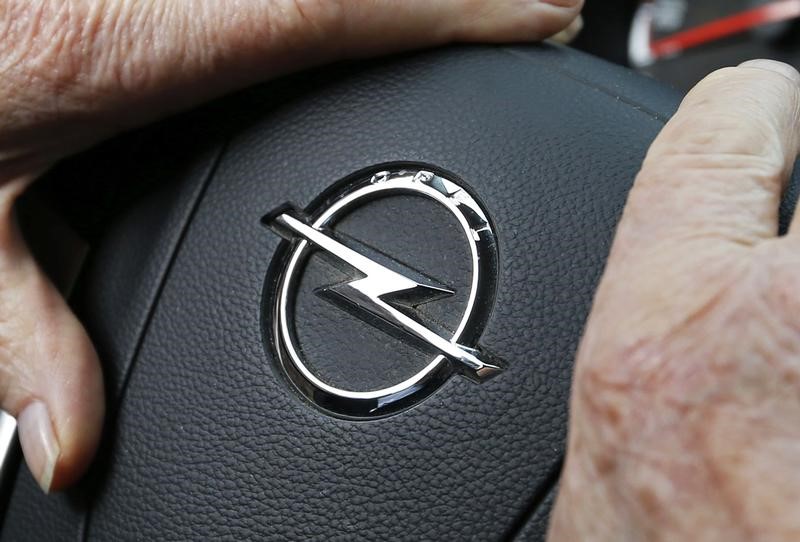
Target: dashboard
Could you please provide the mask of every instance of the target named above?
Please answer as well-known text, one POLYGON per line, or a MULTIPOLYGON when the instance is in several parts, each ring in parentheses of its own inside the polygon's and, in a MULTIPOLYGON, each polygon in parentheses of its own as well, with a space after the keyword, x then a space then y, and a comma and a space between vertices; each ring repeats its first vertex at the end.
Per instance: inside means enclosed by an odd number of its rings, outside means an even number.
POLYGON ((587 32, 577 43, 578 47, 621 64, 627 64, 643 73, 682 90, 687 90, 708 73, 722 67, 734 65, 753 58, 769 58, 800 66, 800 0, 651 0, 646 2, 624 1, 601 7, 590 2, 586 6, 587 32))

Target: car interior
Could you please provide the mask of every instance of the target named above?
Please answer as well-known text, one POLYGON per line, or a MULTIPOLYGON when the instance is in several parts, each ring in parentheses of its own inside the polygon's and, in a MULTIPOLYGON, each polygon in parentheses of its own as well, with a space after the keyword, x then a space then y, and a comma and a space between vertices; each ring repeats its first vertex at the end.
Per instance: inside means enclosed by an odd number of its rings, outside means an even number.
MULTIPOLYGON (((19 220, 35 254, 87 328, 102 360, 107 396, 107 418, 100 450, 86 477, 73 489, 47 496, 40 491, 13 440, 13 419, 1 423, 2 541, 119 540, 544 540, 564 458, 573 359, 626 197, 648 147, 691 86, 712 70, 759 56, 800 64, 800 1, 708 0, 588 0, 583 30, 572 45, 538 44, 458 45, 326 66, 256 86, 114 139, 59 164, 18 203, 19 220)), ((798 194, 796 175, 785 196, 781 219, 785 229, 798 194)))

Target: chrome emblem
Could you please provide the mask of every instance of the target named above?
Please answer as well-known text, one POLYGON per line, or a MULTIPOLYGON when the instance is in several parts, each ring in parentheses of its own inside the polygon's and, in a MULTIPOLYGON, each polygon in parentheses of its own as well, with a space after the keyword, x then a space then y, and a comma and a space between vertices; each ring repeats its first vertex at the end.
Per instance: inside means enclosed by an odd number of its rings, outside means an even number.
POLYGON ((318 209, 308 215, 294 207, 285 205, 265 216, 261 221, 291 244, 283 247, 276 281, 267 310, 271 311, 270 334, 279 364, 299 392, 323 410, 340 417, 364 419, 381 417, 409 408, 433 393, 452 375, 459 374, 476 383, 484 382, 502 371, 503 364, 477 345, 493 303, 497 272, 497 246, 494 232, 487 214, 475 198, 453 181, 433 172, 421 170, 384 171, 350 184, 318 209), (428 327, 413 314, 413 307, 454 295, 453 290, 398 263, 391 268, 367 256, 335 233, 335 224, 354 209, 379 198, 399 194, 410 194, 429 198, 441 205, 456 218, 467 240, 472 262, 471 282, 465 310, 453 335, 446 336, 428 327), (373 391, 355 391, 339 388, 322 381, 304 360, 294 329, 294 319, 311 315, 295 315, 292 299, 305 261, 314 250, 339 269, 348 269, 353 280, 333 285, 322 285, 314 291, 317 295, 368 324, 391 334, 433 358, 424 368, 403 382, 373 391))

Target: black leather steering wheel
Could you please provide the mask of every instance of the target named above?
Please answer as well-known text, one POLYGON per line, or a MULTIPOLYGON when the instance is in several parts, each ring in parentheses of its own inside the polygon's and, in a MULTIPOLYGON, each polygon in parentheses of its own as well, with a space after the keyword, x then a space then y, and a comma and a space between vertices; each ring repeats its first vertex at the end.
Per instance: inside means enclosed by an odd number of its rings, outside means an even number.
POLYGON ((501 540, 543 540, 565 447, 569 389, 573 358, 624 200, 648 146, 677 105, 677 94, 651 80, 571 50, 546 46, 460 46, 377 61, 322 69, 243 92, 199 110, 118 139, 61 165, 42 185, 48 194, 72 194, 72 219, 94 245, 72 302, 96 343, 104 365, 109 406, 106 434, 97 460, 83 483, 64 494, 44 497, 23 465, 18 472, 3 523, 2 540, 501 540), (301 377, 283 350, 275 304, 293 249, 306 242, 288 286, 286 317, 307 370, 332 387, 363 392, 399 385, 439 358, 434 380, 394 390, 401 395, 353 406, 346 398, 332 399, 301 377), (390 287, 375 298, 351 283, 388 270, 417 285, 404 293, 390 287), (402 178, 406 185, 358 201, 326 222, 323 215, 357 190, 402 178), (493 242, 480 248, 480 286, 469 321, 456 341, 477 268, 465 232, 493 242), (411 330, 405 317, 452 341, 454 353, 411 330), (500 370, 483 380, 464 352, 500 370), (487 215, 465 229, 460 219, 477 208, 487 215), (335 243, 322 249, 309 232, 299 223, 335 243), (378 299, 402 316, 392 322, 378 299), (380 266, 365 270, 356 255, 380 266), (274 223, 285 212, 298 222, 274 223), (260 224, 266 214, 268 223, 291 242, 260 224))

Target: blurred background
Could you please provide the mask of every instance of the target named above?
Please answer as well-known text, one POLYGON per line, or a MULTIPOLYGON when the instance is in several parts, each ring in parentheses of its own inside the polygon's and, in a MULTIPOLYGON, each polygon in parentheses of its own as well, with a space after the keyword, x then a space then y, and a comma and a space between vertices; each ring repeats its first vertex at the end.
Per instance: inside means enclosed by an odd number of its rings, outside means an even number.
POLYGON ((780 60, 800 67, 800 0, 587 0, 584 12, 585 28, 574 44, 578 48, 620 64, 627 65, 683 90, 687 90, 709 72, 721 67, 734 65, 756 57, 780 60))

